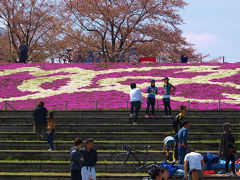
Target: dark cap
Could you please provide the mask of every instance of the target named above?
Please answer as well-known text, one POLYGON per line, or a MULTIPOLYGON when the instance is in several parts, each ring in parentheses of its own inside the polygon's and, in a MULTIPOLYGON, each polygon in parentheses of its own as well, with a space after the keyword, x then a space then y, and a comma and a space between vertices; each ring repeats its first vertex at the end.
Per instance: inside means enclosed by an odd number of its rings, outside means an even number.
POLYGON ((167 77, 163 77, 165 78, 161 80, 169 80, 169 78, 167 77))
POLYGON ((154 78, 152 81, 151 79, 151 83, 155 83, 155 82, 154 78))
POLYGON ((87 144, 90 142, 94 142, 94 139, 92 138, 87 138, 85 141, 86 145, 87 144))

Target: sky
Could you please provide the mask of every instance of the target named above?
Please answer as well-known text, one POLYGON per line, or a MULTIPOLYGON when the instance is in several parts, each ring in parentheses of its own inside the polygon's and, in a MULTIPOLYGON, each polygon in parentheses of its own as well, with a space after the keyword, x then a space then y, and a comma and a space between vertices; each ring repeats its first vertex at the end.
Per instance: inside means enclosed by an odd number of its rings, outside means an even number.
POLYGON ((187 41, 194 44, 198 52, 205 54, 209 54, 213 57, 225 56, 225 60, 228 62, 240 62, 240 0, 185 0, 189 4, 181 12, 185 24, 180 27, 183 31, 183 35, 187 38, 187 41))

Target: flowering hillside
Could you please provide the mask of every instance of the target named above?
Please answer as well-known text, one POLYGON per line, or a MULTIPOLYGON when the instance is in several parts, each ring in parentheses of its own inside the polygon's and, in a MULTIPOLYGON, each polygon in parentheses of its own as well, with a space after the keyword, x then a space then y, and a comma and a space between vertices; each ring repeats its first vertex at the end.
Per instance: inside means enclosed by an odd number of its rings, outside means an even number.
MULTIPOLYGON (((221 100, 221 108, 228 109, 240 109, 240 63, 234 64, 177 64, 151 64, 153 65, 140 64, 136 65, 123 63, 117 64, 45 64, 0 64, 0 109, 4 109, 4 101, 8 101, 15 109, 33 109, 35 101, 43 100, 46 104, 46 107, 50 109, 64 109, 66 100, 68 109, 91 109, 95 108, 95 101, 98 100, 98 108, 105 109, 111 109, 126 108, 126 103, 129 99, 130 83, 135 81, 146 99, 146 89, 152 79, 156 79, 156 84, 160 89, 163 85, 162 81, 163 77, 169 77, 171 82, 176 88, 176 92, 172 96, 172 106, 175 110, 182 104, 186 105, 188 100, 190 100, 192 109, 217 109, 218 100, 221 100)), ((159 107, 163 108, 161 94, 157 96, 159 107)), ((144 108, 147 103, 144 101, 144 108)))

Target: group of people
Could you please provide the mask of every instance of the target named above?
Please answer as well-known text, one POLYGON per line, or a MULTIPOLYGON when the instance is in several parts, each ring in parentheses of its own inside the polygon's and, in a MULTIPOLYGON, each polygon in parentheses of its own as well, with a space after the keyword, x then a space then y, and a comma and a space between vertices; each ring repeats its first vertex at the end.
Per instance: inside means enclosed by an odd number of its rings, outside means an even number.
MULTIPOLYGON (((97 162, 97 152, 95 148, 94 147, 94 140, 91 138, 86 139, 85 142, 85 146, 83 146, 83 140, 79 137, 74 140, 75 145, 70 150, 71 158, 71 162, 70 166, 71 170, 71 179, 74 180, 96 180, 95 166, 97 162)), ((55 150, 55 148, 53 142, 53 138, 55 134, 56 130, 55 126, 54 113, 52 112, 48 112, 48 111, 44 106, 44 102, 40 101, 34 111, 33 114, 35 122, 34 125, 34 130, 37 134, 38 141, 39 140, 47 140, 51 148, 47 151, 51 151, 55 150), (47 129, 48 133, 45 133, 47 129)))
MULTIPOLYGON (((180 106, 180 113, 177 115, 172 124, 172 129, 173 135, 166 134, 164 137, 163 150, 166 154, 167 159, 170 160, 170 150, 173 150, 173 163, 184 164, 185 178, 188 179, 199 180, 202 176, 205 168, 203 158, 201 154, 197 153, 191 148, 188 147, 188 131, 190 127, 190 123, 187 119, 187 106, 180 106)), ((94 140, 90 138, 85 140, 85 146, 83 146, 83 140, 80 138, 76 138, 74 147, 71 148, 71 176, 72 180, 96 180, 95 166, 97 161, 97 152, 94 147, 94 140)), ((55 150, 53 143, 53 137, 56 131, 54 116, 53 112, 49 112, 44 106, 44 102, 40 101, 34 111, 33 114, 35 120, 34 129, 36 131, 38 140, 47 140, 50 146, 49 152, 55 150), (49 132, 46 134, 46 129, 49 132)), ((225 166, 226 176, 237 175, 235 171, 235 153, 236 155, 235 140, 231 132, 232 130, 232 125, 228 123, 224 123, 223 128, 223 132, 221 136, 221 141, 219 147, 219 155, 225 158, 226 162, 225 166), (229 164, 231 160, 231 164, 232 174, 229 173, 229 164)), ((134 122, 136 122, 138 111, 135 111, 141 108, 141 101, 137 101, 136 97, 142 98, 140 90, 136 88, 136 84, 131 84, 132 91, 131 92, 131 103, 135 110, 134 122)), ((151 81, 151 85, 147 91, 149 94, 147 102, 152 105, 153 109, 152 112, 154 115, 154 102, 155 96, 158 92, 154 81, 151 81)), ((167 176, 166 169, 162 168, 163 169, 155 169, 153 177, 157 179, 162 179, 167 176)), ((165 86, 166 90, 164 95, 170 95, 176 89, 174 88, 171 92, 171 88, 166 89, 168 80, 165 77, 164 81, 166 82, 165 86)), ((146 113, 146 118, 149 110, 149 104, 146 113)))
MULTIPOLYGON (((133 125, 137 125, 138 114, 140 109, 141 109, 141 105, 143 102, 143 98, 141 90, 138 87, 137 89, 136 83, 131 83, 130 87, 131 87, 130 95, 131 111, 130 118, 133 118, 133 125)), ((150 85, 147 89, 147 106, 145 116, 147 118, 149 118, 149 110, 151 106, 151 117, 153 118, 155 117, 155 113, 156 95, 160 94, 159 93, 158 88, 155 84, 155 80, 152 80, 150 85)), ((162 92, 163 96, 163 102, 166 116, 171 116, 171 113, 170 96, 175 92, 176 88, 176 87, 171 84, 168 77, 166 77, 162 80, 164 81, 164 85, 161 92, 162 92)))
MULTIPOLYGON (((190 123, 187 119, 187 106, 181 106, 180 108, 181 112, 176 117, 172 124, 172 128, 173 136, 166 134, 164 137, 163 153, 166 151, 166 156, 168 160, 170 159, 169 155, 169 151, 172 150, 173 152, 173 163, 177 162, 180 164, 184 164, 185 178, 188 179, 198 180, 202 177, 205 167, 204 161, 202 155, 199 153, 194 152, 194 149, 188 147, 188 130, 190 127, 190 123), (190 167, 188 172, 188 166, 190 167)), ((221 136, 221 141, 219 147, 219 155, 226 159, 225 170, 227 176, 237 176, 235 169, 235 157, 236 151, 235 144, 235 140, 231 132, 232 130, 232 125, 228 123, 223 123, 223 132, 221 136), (231 164, 232 174, 229 173, 229 163, 231 160, 231 164)))
POLYGON ((71 157, 71 165, 70 163, 71 169, 71 180, 96 180, 96 175, 95 166, 97 162, 97 152, 95 148, 94 147, 94 140, 91 138, 86 139, 85 142, 85 146, 83 146, 83 140, 79 137, 74 140, 75 146, 70 149, 71 157))

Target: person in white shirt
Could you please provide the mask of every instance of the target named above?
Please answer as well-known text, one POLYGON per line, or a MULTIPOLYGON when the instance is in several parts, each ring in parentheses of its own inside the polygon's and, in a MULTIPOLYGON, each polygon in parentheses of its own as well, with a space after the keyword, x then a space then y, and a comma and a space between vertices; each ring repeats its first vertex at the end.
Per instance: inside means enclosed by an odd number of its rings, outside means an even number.
POLYGON ((141 103, 143 103, 143 97, 141 92, 139 88, 137 88, 135 83, 131 83, 130 88, 131 86, 130 97, 131 107, 131 111, 130 118, 134 117, 133 118, 134 120, 133 125, 137 125, 137 120, 139 111, 141 108, 141 103))
POLYGON ((194 150, 190 148, 189 148, 188 152, 190 152, 185 156, 184 163, 185 179, 191 180, 200 180, 202 177, 205 167, 204 161, 202 155, 198 153, 194 152, 194 150), (189 164, 189 176, 187 172, 188 167, 189 164))

